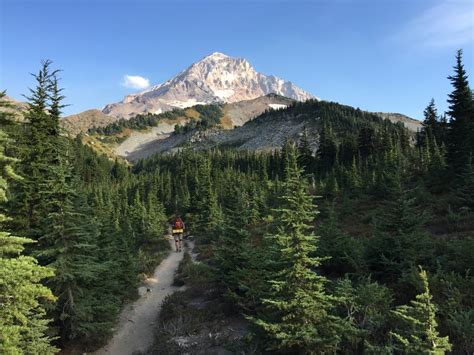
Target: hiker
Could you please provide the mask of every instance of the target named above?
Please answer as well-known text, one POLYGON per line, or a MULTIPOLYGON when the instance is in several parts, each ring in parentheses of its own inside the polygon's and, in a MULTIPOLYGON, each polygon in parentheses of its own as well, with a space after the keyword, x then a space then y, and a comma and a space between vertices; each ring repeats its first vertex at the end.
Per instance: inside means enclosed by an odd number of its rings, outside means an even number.
POLYGON ((177 216, 174 221, 172 227, 172 233, 175 241, 176 251, 177 252, 181 252, 182 250, 182 243, 183 235, 185 227, 184 223, 180 217, 181 216, 177 216))

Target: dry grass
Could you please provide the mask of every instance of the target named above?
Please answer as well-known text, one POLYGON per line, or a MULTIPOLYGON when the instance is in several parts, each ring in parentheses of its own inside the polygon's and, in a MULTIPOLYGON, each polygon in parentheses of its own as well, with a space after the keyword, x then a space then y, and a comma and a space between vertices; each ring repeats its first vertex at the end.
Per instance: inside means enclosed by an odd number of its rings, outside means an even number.
POLYGON ((227 129, 233 129, 234 127, 233 121, 232 121, 230 117, 224 114, 225 115, 221 118, 221 122, 222 128, 227 129))
POLYGON ((198 119, 200 118, 200 114, 195 109, 191 108, 187 109, 186 110, 186 117, 189 118, 194 119, 198 119))

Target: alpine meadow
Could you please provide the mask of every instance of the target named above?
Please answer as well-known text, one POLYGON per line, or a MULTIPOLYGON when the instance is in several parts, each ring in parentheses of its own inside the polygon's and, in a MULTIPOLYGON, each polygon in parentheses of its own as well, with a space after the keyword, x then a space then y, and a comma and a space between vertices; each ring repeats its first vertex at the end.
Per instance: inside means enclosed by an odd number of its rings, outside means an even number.
POLYGON ((469 1, 360 2, 300 1, 187 1, 71 0, 65 3, 55 0, 3 0, 0 5, 0 192, 0 355, 267 354, 474 354, 474 95, 472 87, 474 43, 474 4, 469 1), (294 77, 299 84, 257 71, 256 67, 294 77), (152 85, 147 76, 163 81, 152 85))

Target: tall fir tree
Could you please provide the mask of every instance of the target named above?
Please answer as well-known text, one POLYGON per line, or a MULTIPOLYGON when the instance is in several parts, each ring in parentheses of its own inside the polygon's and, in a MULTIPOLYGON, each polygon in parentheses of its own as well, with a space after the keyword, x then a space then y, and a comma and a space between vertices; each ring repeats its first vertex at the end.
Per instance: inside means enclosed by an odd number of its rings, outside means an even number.
POLYGON ((298 143, 298 162, 301 167, 303 167, 305 174, 308 175, 313 172, 314 168, 315 161, 315 157, 313 155, 313 149, 312 149, 308 131, 309 130, 305 127, 298 143))
POLYGON ((461 207, 468 207, 470 210, 474 210, 474 156, 470 156, 468 161, 460 175, 460 185, 457 191, 457 195, 459 199, 461 207))
POLYGON ((332 169, 334 165, 337 161, 338 151, 338 147, 334 133, 332 125, 324 122, 320 132, 320 136, 319 140, 320 144, 317 152, 318 162, 318 166, 321 171, 322 175, 329 173, 332 169))
POLYGON ((61 134, 59 124, 64 97, 58 85, 57 70, 51 71, 51 61, 44 61, 39 73, 34 76, 37 82, 36 88, 31 90, 29 109, 26 115, 27 135, 25 161, 21 163, 23 173, 30 173, 21 185, 22 191, 19 195, 22 207, 20 209, 26 222, 21 224, 37 242, 30 250, 31 254, 37 257, 41 265, 50 266, 55 269, 55 274, 47 283, 57 297, 55 309, 51 312, 54 317, 54 325, 59 327, 62 341, 90 338, 95 339, 111 328, 110 314, 114 317, 113 313, 104 310, 103 295, 99 278, 106 270, 106 264, 101 263, 98 254, 98 228, 95 223, 91 223, 92 211, 88 208, 86 198, 78 194, 80 182, 79 174, 75 173, 73 164, 75 151, 73 142, 61 134))
POLYGON ((406 292, 402 293, 405 297, 410 295, 412 288, 402 279, 407 275, 418 265, 427 265, 432 261, 433 249, 427 234, 422 227, 428 216, 426 210, 419 206, 416 199, 417 190, 408 190, 402 186, 401 176, 398 176, 389 196, 385 202, 382 210, 373 223, 373 236, 367 246, 365 258, 370 271, 374 277, 390 285, 398 285, 399 288, 406 287, 406 292))
POLYGON ((248 259, 247 250, 249 246, 250 234, 245 228, 250 219, 248 216, 248 203, 245 199, 246 196, 241 192, 235 183, 229 187, 231 192, 228 194, 227 206, 224 211, 224 220, 218 228, 218 238, 213 244, 214 257, 213 258, 216 268, 216 273, 217 279, 223 290, 223 294, 228 298, 237 303, 240 303, 241 291, 239 290, 240 282, 239 276, 241 269, 247 267, 248 259))
POLYGON ((401 323, 399 328, 392 331, 391 333, 395 341, 394 348, 402 353, 409 354, 443 354, 447 351, 451 351, 451 345, 448 337, 440 337, 437 329, 438 325, 436 319, 436 307, 433 303, 429 288, 427 272, 420 268, 419 275, 422 283, 423 291, 417 295, 415 300, 410 301, 410 304, 397 307, 393 312, 394 317, 401 323))
POLYGON ((26 236, 28 236, 37 241, 42 234, 41 223, 46 211, 42 205, 43 200, 40 189, 45 180, 47 180, 50 172, 50 167, 53 163, 51 155, 49 142, 51 137, 48 136, 55 124, 49 115, 50 105, 51 81, 56 72, 51 70, 51 61, 43 61, 41 68, 37 74, 32 74, 36 82, 35 89, 30 89, 30 95, 27 96, 28 102, 28 109, 25 115, 26 122, 25 126, 25 134, 20 137, 25 148, 21 158, 22 162, 19 167, 20 173, 25 177, 18 189, 15 210, 16 211, 15 220, 18 230, 26 236))
POLYGON ((213 188, 211 173, 211 163, 210 159, 206 157, 200 161, 197 173, 197 177, 199 182, 196 188, 195 200, 196 214, 196 221, 195 228, 196 232, 202 233, 204 239, 211 237, 216 230, 215 228, 222 222, 222 215, 218 205, 216 193, 213 188))
POLYGON ((326 293, 325 288, 326 279, 314 270, 322 263, 323 258, 313 256, 317 248, 317 238, 312 232, 312 225, 316 210, 312 202, 312 197, 308 193, 308 183, 303 179, 301 170, 297 165, 296 149, 292 148, 288 155, 288 162, 286 170, 286 179, 281 204, 275 212, 278 226, 276 234, 268 236, 274 243, 277 250, 277 260, 278 268, 271 282, 271 294, 263 300, 266 309, 251 320, 264 331, 269 339, 268 350, 292 351, 306 353, 335 352, 339 344, 342 320, 332 315, 331 311, 334 306, 335 299, 326 293))
POLYGON ((40 266, 33 257, 21 255, 25 245, 34 242, 30 239, 17 237, 7 232, 4 227, 9 218, 4 212, 8 191, 8 180, 17 180, 22 179, 14 172, 13 165, 17 160, 7 154, 8 147, 13 143, 3 127, 14 126, 11 115, 2 109, 8 108, 8 104, 4 99, 5 93, 0 91, 0 208, 0 354, 54 354, 59 350, 51 345, 52 338, 47 335, 49 321, 46 316, 45 304, 54 302, 55 298, 50 290, 41 283, 45 279, 50 278, 54 274, 52 269, 40 266))
POLYGON ((448 101, 449 105, 448 115, 450 116, 449 145, 449 154, 450 162, 458 172, 462 170, 467 163, 470 156, 474 154, 474 110, 473 95, 469 85, 468 78, 462 62, 462 50, 458 50, 456 56, 456 63, 454 67, 454 74, 448 77, 453 87, 453 91, 449 95, 448 101))
POLYGON ((427 137, 432 142, 436 141, 440 145, 442 142, 441 128, 437 111, 434 99, 432 99, 424 111, 423 131, 421 132, 422 138, 427 137))

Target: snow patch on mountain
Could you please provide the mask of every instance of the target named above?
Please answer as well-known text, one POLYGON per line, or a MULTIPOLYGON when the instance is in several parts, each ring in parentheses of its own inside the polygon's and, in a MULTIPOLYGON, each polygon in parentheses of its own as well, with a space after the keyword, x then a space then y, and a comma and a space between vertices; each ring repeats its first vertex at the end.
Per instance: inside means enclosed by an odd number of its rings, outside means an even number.
POLYGON ((223 90, 214 90, 214 94, 218 97, 223 99, 232 96, 234 94, 234 90, 230 89, 225 89, 223 90))
POLYGON ((174 101, 169 103, 171 106, 179 108, 186 108, 198 105, 204 105, 208 104, 205 102, 201 102, 197 101, 194 99, 189 99, 191 100, 183 101, 174 101))
POLYGON ((287 105, 281 104, 269 104, 268 106, 273 109, 283 109, 287 107, 287 105))

